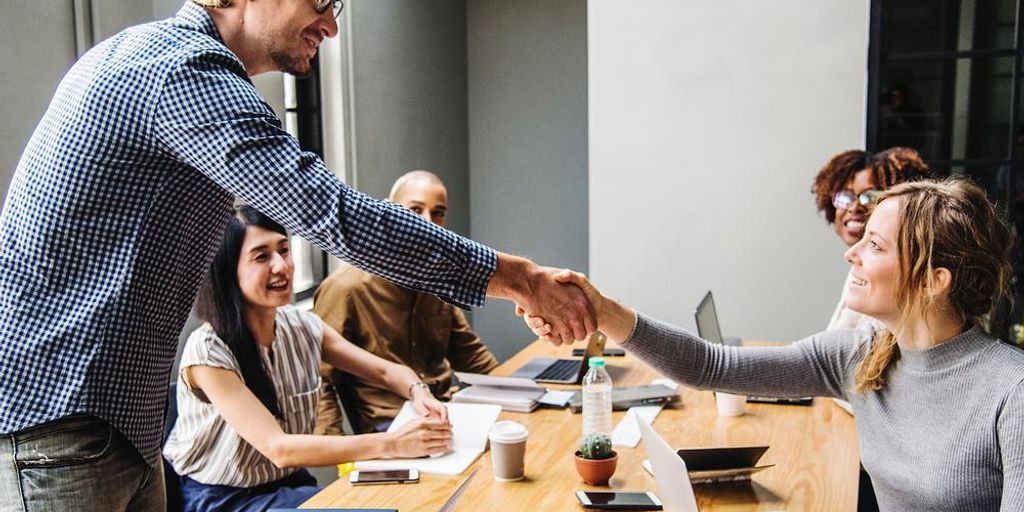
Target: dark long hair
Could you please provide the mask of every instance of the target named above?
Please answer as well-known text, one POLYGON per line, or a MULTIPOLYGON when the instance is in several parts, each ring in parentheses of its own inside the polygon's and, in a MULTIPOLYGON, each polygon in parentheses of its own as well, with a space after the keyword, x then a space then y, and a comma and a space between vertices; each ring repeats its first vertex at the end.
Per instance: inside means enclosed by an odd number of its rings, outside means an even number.
POLYGON ((279 224, 250 206, 244 205, 235 208, 235 213, 227 224, 221 244, 211 264, 207 278, 199 291, 196 307, 199 318, 209 323, 219 338, 225 342, 238 362, 244 383, 276 418, 281 415, 273 385, 263 368, 257 342, 245 321, 243 313, 245 305, 237 278, 238 263, 247 226, 255 226, 286 235, 286 230, 279 224))

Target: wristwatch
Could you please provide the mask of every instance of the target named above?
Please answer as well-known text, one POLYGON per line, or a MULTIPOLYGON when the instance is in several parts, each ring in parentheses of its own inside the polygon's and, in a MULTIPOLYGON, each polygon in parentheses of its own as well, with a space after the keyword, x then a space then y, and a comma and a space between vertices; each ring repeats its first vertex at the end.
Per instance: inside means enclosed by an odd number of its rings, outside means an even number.
POLYGON ((414 387, 420 387, 429 394, 432 394, 430 388, 426 383, 421 381, 418 381, 410 384, 408 391, 409 397, 412 398, 413 394, 412 392, 414 387))

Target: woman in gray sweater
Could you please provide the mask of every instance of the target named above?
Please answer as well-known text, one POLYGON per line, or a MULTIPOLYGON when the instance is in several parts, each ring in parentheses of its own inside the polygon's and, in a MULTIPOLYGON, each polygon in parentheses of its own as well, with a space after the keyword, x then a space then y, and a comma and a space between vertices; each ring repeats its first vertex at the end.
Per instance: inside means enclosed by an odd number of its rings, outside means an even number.
MULTIPOLYGON (((711 344, 682 329, 656 321, 601 295, 581 274, 565 271, 560 278, 583 287, 598 314, 599 329, 667 376, 696 388, 755 395, 840 397, 851 402, 855 415, 863 464, 872 480, 882 511, 1024 511, 1024 352, 985 334, 979 327, 1005 289, 1013 235, 980 189, 964 181, 903 183, 885 192, 877 199, 863 238, 845 253, 851 267, 847 306, 879 320, 886 328, 875 332, 844 330, 821 333, 784 347, 737 348, 711 344)), ((539 336, 548 333, 543 319, 528 316, 527 322, 539 336)))

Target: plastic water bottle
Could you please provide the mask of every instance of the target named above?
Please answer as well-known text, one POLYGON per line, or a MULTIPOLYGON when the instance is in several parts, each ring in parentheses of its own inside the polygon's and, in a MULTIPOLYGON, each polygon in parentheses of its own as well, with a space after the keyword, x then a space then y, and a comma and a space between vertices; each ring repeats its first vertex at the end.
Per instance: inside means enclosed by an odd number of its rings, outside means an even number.
POLYGON ((605 369, 605 360, 600 357, 591 357, 588 363, 589 369, 583 380, 582 391, 583 436, 599 431, 610 436, 612 432, 612 391, 613 385, 610 377, 605 369))

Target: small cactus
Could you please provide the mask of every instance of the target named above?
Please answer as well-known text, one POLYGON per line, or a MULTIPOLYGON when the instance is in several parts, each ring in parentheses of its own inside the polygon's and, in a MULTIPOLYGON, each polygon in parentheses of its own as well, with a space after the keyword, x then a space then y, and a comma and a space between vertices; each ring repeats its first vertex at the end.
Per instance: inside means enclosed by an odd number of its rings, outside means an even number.
POLYGON ((607 434, 601 433, 590 433, 582 438, 579 447, 580 454, 583 458, 593 460, 601 460, 610 458, 614 456, 611 439, 607 434))

